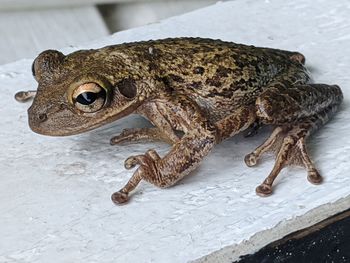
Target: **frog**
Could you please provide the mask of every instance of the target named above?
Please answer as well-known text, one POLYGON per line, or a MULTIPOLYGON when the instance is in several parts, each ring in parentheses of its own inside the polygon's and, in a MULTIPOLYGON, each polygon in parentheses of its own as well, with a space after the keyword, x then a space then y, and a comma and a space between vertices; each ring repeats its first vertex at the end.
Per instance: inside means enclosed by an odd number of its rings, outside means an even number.
POLYGON ((171 144, 170 151, 161 157, 153 148, 142 154, 128 157, 123 164, 127 170, 135 169, 132 176, 120 190, 112 194, 111 199, 117 205, 125 204, 141 181, 145 181, 159 188, 164 188, 172 186, 196 169, 215 146, 242 132, 262 126, 273 126, 271 135, 259 146, 243 158, 247 166, 252 167, 257 165, 263 154, 272 151, 275 155, 275 163, 270 173, 255 190, 258 195, 264 197, 272 194, 274 181, 284 167, 292 165, 301 166, 306 170, 308 182, 320 185, 322 177, 311 159, 306 147, 307 138, 326 123, 337 111, 344 97, 339 86, 315 83, 305 65, 305 56, 299 52, 241 44, 216 39, 181 37, 117 44, 96 49, 80 50, 66 55, 56 50, 46 50, 39 54, 32 64, 32 73, 38 84, 37 90, 16 93, 16 99, 20 101, 34 99, 28 110, 28 120, 31 130, 42 135, 63 136, 79 134, 120 119, 131 114, 138 114, 150 121, 153 127, 128 128, 109 140, 112 145, 158 140, 171 144))

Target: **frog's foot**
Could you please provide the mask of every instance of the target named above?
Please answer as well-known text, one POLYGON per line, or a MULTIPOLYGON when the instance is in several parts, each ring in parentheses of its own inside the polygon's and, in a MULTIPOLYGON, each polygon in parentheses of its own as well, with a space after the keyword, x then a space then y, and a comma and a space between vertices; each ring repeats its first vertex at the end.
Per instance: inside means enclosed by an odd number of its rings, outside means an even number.
POLYGON ((126 159, 124 165, 126 169, 131 169, 138 165, 139 167, 131 178, 125 186, 119 191, 114 193, 111 198, 114 203, 119 205, 120 204, 125 204, 128 200, 129 193, 136 188, 136 187, 142 179, 157 186, 162 188, 169 186, 167 181, 162 179, 164 178, 160 174, 158 164, 161 159, 155 150, 149 150, 143 155, 132 156, 126 159))
POLYGON ((21 102, 23 103, 28 101, 34 98, 36 94, 36 90, 30 90, 26 91, 21 91, 16 93, 14 97, 15 97, 16 101, 21 102))
POLYGON ((128 194, 128 193, 121 192, 123 191, 121 190, 117 192, 116 192, 113 194, 112 194, 111 198, 114 203, 118 205, 121 205, 127 203, 129 199, 128 194))
POLYGON ((126 142, 147 141, 155 141, 159 140, 164 141, 170 144, 172 144, 179 140, 177 139, 179 138, 171 138, 167 136, 158 128, 133 128, 129 129, 125 129, 118 135, 112 138, 111 137, 110 144, 113 145, 118 144, 126 142))
POLYGON ((149 150, 143 155, 131 156, 125 160, 124 165, 125 168, 127 169, 131 169, 135 167, 136 165, 140 165, 142 167, 146 167, 155 169, 154 166, 155 166, 155 162, 156 162, 161 159, 155 150, 149 150))
POLYGON ((159 166, 161 159, 157 152, 154 150, 149 150, 143 155, 132 156, 126 159, 124 165, 126 169, 131 169, 138 165, 139 165, 137 172, 141 175, 142 179, 158 187, 162 188, 170 186, 169 182, 163 177, 159 171, 159 166))
POLYGON ((129 193, 136 188, 139 183, 141 182, 142 178, 140 175, 141 174, 137 171, 136 171, 123 188, 116 192, 112 194, 111 199, 116 205, 121 205, 126 204, 129 200, 129 193))
POLYGON ((262 155, 267 151, 271 150, 276 143, 277 138, 278 140, 278 135, 283 131, 282 127, 276 127, 268 139, 262 144, 253 151, 245 156, 244 160, 247 166, 250 167, 255 166, 262 155))
POLYGON ((267 196, 272 194, 272 185, 275 179, 283 168, 288 165, 298 165, 306 168, 308 175, 307 180, 314 184, 318 184, 322 182, 322 178, 317 170, 311 161, 306 149, 305 143, 305 139, 310 130, 311 126, 302 124, 291 128, 281 127, 277 127, 269 138, 254 151, 245 157, 245 161, 248 166, 252 166, 256 164, 258 160, 265 151, 272 150, 276 152, 276 162, 271 172, 261 185, 256 188, 256 193, 260 196, 267 196))

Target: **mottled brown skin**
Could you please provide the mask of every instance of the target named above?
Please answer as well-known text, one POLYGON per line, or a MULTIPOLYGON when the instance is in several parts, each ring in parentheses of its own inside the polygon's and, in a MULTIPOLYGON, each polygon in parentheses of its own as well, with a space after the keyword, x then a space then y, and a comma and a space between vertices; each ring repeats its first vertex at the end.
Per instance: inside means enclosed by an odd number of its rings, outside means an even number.
MULTIPOLYGON (((33 63, 33 73, 39 85, 32 106, 28 109, 30 127, 35 132, 46 135, 59 136, 76 134, 95 128, 133 113, 143 115, 153 124, 155 128, 137 128, 124 130, 121 134, 112 138, 110 143, 115 144, 127 141, 150 140, 160 139, 172 144, 172 150, 162 158, 152 149, 143 154, 129 157, 125 162, 125 169, 138 167, 131 179, 122 189, 112 195, 112 200, 117 204, 125 203, 130 193, 142 179, 159 187, 167 187, 172 185, 195 169, 216 144, 256 124, 271 124, 276 126, 271 136, 262 145, 244 158, 248 166, 256 165, 258 160, 263 153, 269 150, 276 151, 276 163, 271 173, 256 190, 257 194, 266 196, 272 193, 272 183, 283 167, 290 164, 296 164, 306 167, 309 181, 316 184, 321 182, 321 177, 311 161, 305 147, 305 140, 310 133, 324 124, 337 109, 343 98, 339 86, 322 84, 311 84, 309 75, 303 65, 305 61, 304 56, 299 53, 266 48, 260 48, 215 40, 195 38, 175 38, 110 46, 95 50, 84 50, 65 55, 57 51, 49 50, 40 54, 33 63), (89 105, 80 98, 86 90, 98 98, 89 105), (181 137, 177 131, 182 131, 181 137)), ((26 95, 22 92, 17 98, 26 95)))

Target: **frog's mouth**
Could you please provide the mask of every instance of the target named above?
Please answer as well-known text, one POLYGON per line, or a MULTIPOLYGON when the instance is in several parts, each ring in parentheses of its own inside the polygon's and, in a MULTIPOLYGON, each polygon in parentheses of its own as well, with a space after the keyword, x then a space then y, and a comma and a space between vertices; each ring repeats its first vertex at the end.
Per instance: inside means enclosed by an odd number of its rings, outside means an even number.
POLYGON ((79 134, 99 127, 103 125, 120 119, 127 115, 131 114, 135 110, 134 107, 127 107, 123 110, 118 112, 114 112, 107 109, 102 111, 89 114, 84 114, 80 115, 73 112, 68 107, 56 106, 50 106, 45 108, 45 112, 43 109, 37 109, 34 103, 28 110, 28 121, 30 129, 34 132, 42 135, 51 136, 66 136, 79 134))
POLYGON ((28 120, 30 129, 34 132, 42 135, 51 136, 64 136, 75 135, 87 131, 94 129, 104 124, 103 121, 94 123, 86 122, 83 125, 81 121, 78 122, 75 118, 68 118, 55 116, 55 118, 51 118, 53 117, 42 112, 42 114, 28 114, 28 120))
POLYGON ((32 105, 28 110, 28 121, 30 129, 36 133, 43 135, 52 136, 65 136, 75 134, 79 132, 79 128, 74 120, 74 116, 72 114, 69 110, 59 110, 61 111, 56 110, 52 107, 43 111, 38 110, 32 105))

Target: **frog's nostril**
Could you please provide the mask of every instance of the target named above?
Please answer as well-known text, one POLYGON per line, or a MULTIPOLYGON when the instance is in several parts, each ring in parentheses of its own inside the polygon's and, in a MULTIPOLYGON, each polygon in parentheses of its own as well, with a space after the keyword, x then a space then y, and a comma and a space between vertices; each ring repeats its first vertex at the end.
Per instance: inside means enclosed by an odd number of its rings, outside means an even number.
POLYGON ((44 113, 38 115, 38 119, 40 122, 44 122, 47 118, 47 115, 44 113))

